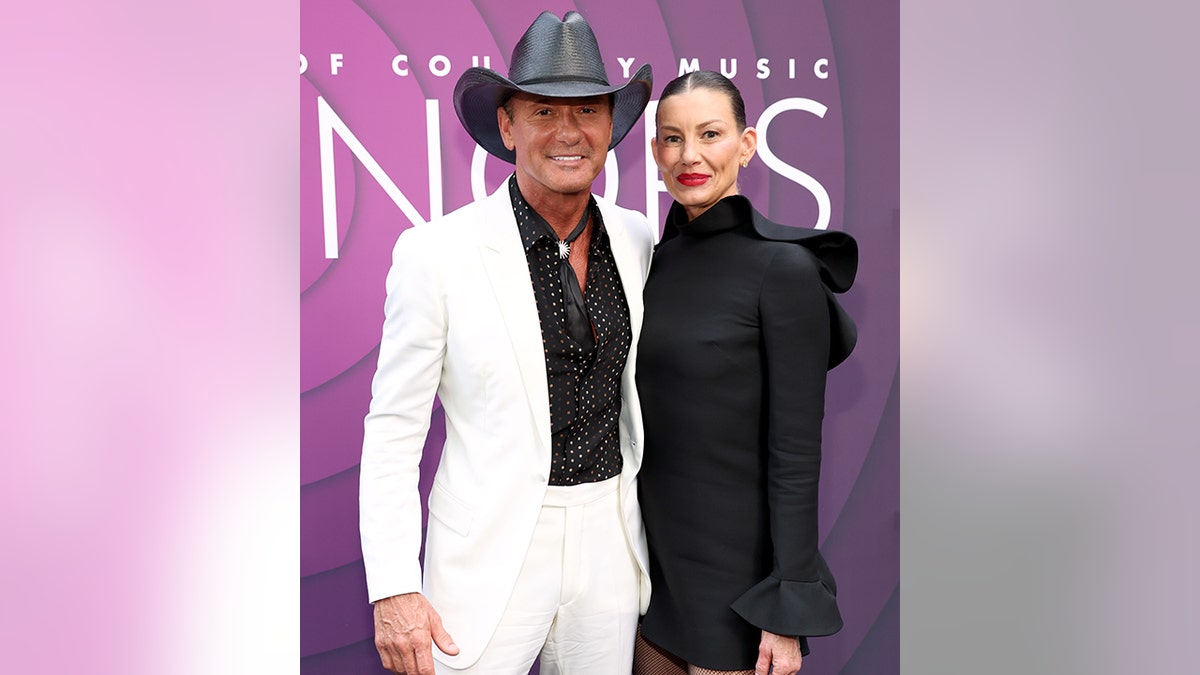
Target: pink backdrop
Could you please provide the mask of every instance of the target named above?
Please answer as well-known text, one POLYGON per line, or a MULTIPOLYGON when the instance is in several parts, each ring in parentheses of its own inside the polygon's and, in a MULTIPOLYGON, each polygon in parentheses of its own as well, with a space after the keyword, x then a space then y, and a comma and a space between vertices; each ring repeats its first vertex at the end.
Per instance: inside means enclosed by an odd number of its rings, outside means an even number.
MULTIPOLYGON (((839 635, 815 640, 805 673, 898 673, 898 109, 897 86, 898 18, 895 2, 877 2, 853 12, 813 0, 790 2, 444 2, 416 7, 372 0, 301 3, 301 539, 302 667, 306 673, 377 671, 357 530, 358 460, 382 320, 383 282, 396 236, 497 188, 512 167, 479 152, 454 115, 451 93, 459 73, 477 63, 505 72, 510 49, 539 11, 579 10, 597 33, 610 81, 623 81, 644 62, 655 68, 654 105, 663 86, 686 66, 725 71, 746 98, 748 121, 760 131, 760 155, 742 175, 742 190, 771 218, 788 224, 846 230, 858 237, 863 256, 858 281, 843 302, 859 324, 861 340, 852 358, 830 374, 821 503, 823 550, 837 576, 846 626, 839 635)), ((670 202, 649 159, 645 117, 614 152, 595 189, 659 221, 670 202)), ((427 490, 445 428, 439 410, 435 410, 423 471, 422 489, 427 490)))

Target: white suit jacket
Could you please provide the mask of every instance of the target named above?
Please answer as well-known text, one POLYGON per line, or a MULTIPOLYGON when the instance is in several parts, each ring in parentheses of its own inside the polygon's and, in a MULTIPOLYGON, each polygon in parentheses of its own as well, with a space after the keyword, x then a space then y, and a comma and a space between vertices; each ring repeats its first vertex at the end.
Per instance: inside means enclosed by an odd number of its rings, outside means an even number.
MULTIPOLYGON (((360 532, 370 601, 422 589, 462 651, 452 658, 434 648, 436 658, 458 669, 475 663, 493 634, 522 564, 547 487, 551 461, 550 411, 542 334, 527 261, 505 184, 491 195, 424 226, 408 229, 397 240, 387 281, 384 326, 370 409, 366 419, 360 483, 360 532), (430 496, 423 585, 418 557, 422 530, 417 476, 435 394, 445 410, 446 439, 430 496)), ((642 292, 656 234, 643 215, 597 198, 628 304, 633 340, 623 376, 619 433, 623 463, 619 493, 628 543, 641 569, 640 601, 643 614, 650 598, 646 545, 637 497, 636 474, 641 462, 642 422, 633 376, 643 312, 642 292)))

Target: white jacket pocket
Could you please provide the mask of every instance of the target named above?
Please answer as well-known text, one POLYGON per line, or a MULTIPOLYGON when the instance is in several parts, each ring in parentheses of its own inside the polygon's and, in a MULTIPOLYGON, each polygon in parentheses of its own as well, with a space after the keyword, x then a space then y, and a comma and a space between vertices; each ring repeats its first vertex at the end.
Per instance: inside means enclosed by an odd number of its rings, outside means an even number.
POLYGON ((454 496, 436 481, 432 486, 428 505, 430 514, 435 517, 450 529, 464 537, 469 534, 473 518, 473 509, 454 496))

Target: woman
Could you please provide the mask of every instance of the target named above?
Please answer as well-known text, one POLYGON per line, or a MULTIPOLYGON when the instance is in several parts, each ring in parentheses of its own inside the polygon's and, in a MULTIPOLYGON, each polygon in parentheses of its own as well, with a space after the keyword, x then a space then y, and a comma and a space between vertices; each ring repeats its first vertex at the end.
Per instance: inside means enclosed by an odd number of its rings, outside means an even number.
POLYGON ((735 86, 720 74, 699 70, 668 83, 659 101, 652 150, 673 203, 645 286, 645 314, 636 366, 646 437, 639 491, 651 554, 652 598, 641 625, 634 675, 729 672, 792 675, 808 650, 806 637, 832 634, 842 627, 833 577, 817 549, 817 491, 826 372, 847 357, 855 342, 855 328, 831 294, 849 289, 857 268, 857 245, 848 234, 780 226, 762 217, 738 191, 737 176, 756 151, 756 131, 746 126, 743 100, 735 86))

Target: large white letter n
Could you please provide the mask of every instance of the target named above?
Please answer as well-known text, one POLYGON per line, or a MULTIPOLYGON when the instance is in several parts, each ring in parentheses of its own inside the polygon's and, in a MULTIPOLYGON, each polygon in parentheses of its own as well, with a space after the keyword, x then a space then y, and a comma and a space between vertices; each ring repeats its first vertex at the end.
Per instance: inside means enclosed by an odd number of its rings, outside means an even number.
POLYGON ((333 148, 333 136, 335 132, 404 214, 413 226, 426 225, 425 220, 341 119, 333 110, 323 97, 317 97, 318 118, 325 254, 326 259, 338 258, 338 242, 336 196, 333 148))

